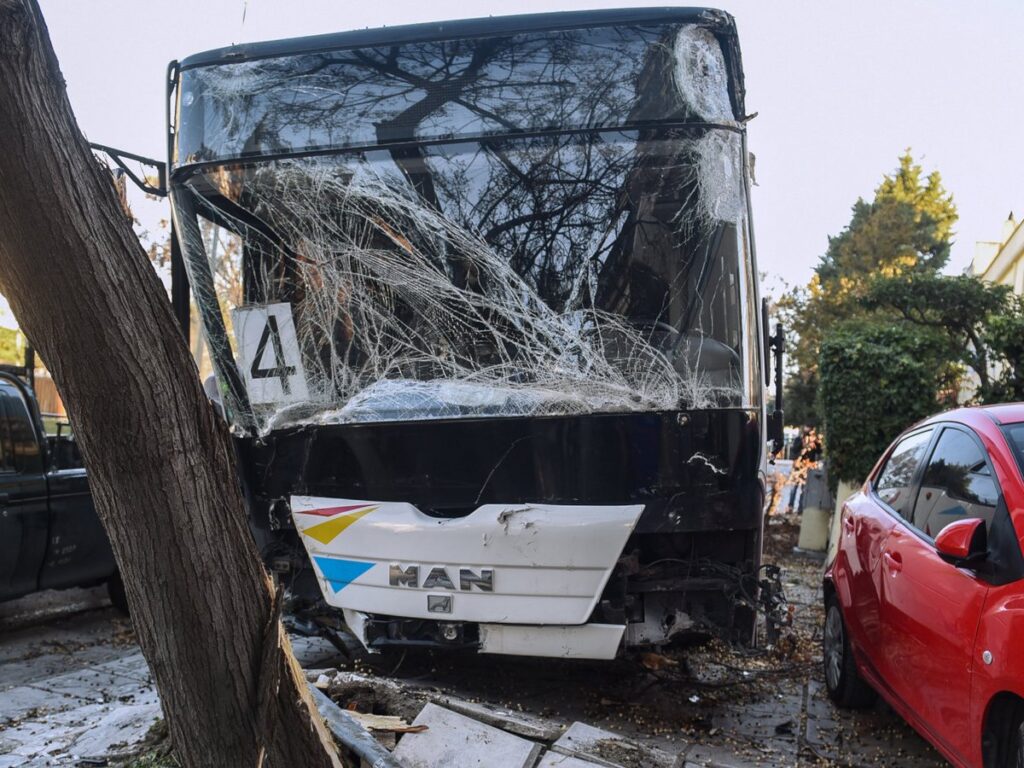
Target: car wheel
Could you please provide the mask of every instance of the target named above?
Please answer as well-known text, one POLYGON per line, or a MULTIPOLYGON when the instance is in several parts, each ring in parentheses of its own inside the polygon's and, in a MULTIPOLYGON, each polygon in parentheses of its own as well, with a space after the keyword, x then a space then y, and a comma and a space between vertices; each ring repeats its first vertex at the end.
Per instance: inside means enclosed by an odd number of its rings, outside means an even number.
POLYGON ((118 569, 110 578, 107 582, 107 591, 112 604, 118 611, 127 616, 129 612, 128 604, 123 581, 118 569))
POLYGON ((875 700, 875 692, 860 676, 850 648, 849 640, 839 604, 833 596, 826 601, 826 613, 823 637, 823 656, 826 687, 829 697, 842 708, 861 708, 869 705, 875 700))

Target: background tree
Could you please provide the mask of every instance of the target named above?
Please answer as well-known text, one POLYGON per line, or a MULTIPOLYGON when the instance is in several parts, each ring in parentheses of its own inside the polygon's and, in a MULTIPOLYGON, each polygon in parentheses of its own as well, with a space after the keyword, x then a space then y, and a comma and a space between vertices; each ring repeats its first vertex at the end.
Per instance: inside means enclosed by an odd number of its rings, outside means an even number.
POLYGON ((875 279, 869 287, 863 303, 868 310, 894 311, 902 321, 912 327, 928 329, 940 335, 945 341, 944 358, 971 370, 978 381, 971 400, 983 403, 993 403, 1024 399, 1024 299, 1013 294, 1009 286, 988 283, 969 275, 906 274, 898 277, 875 279))
POLYGON ((12 329, 0 327, 0 363, 7 364, 20 365, 24 365, 24 351, 19 346, 17 337, 18 333, 12 329))
POLYGON ((985 341, 985 325, 988 319, 1008 308, 1011 289, 1007 286, 989 284, 970 276, 949 276, 933 274, 909 273, 894 277, 883 277, 870 282, 862 303, 868 309, 895 311, 902 320, 913 326, 931 329, 940 334, 946 342, 942 357, 960 362, 973 370, 979 380, 979 394, 983 400, 989 396, 992 386, 990 372, 989 348, 985 341))
POLYGON ((92 491, 121 569, 138 639, 154 677, 178 757, 185 766, 334 766, 341 765, 307 690, 278 617, 279 603, 250 536, 227 433, 203 395, 189 351, 173 318, 164 290, 116 197, 110 179, 100 170, 75 122, 46 29, 35 0, 0 0, 0 285, 22 327, 47 364, 66 403, 89 470, 92 491))
POLYGON ((982 343, 988 347, 990 357, 997 365, 996 375, 990 380, 989 391, 986 395, 986 402, 999 402, 1024 401, 1024 296, 1010 296, 1002 311, 989 317, 983 330, 982 343))
POLYGON ((828 248, 816 267, 811 281, 805 288, 794 290, 780 300, 779 307, 786 326, 793 335, 791 347, 796 380, 790 381, 786 410, 820 415, 818 396, 818 365, 822 342, 831 335, 839 324, 854 318, 864 318, 873 311, 863 304, 873 277, 896 277, 902 275, 936 275, 948 260, 957 213, 952 197, 944 188, 938 170, 927 175, 908 149, 900 158, 895 172, 884 176, 871 202, 859 198, 853 207, 850 222, 839 235, 829 238, 828 248))

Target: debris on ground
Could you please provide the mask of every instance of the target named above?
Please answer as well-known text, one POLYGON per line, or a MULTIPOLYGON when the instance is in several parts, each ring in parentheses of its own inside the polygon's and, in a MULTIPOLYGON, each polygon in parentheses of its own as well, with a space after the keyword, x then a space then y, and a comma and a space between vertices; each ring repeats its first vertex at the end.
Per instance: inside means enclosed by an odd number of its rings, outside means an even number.
POLYGON ((376 739, 358 720, 351 716, 351 712, 338 706, 315 686, 311 686, 310 691, 321 716, 336 740, 346 749, 352 752, 360 759, 377 768, 402 768, 401 764, 391 756, 389 749, 391 745, 376 739))

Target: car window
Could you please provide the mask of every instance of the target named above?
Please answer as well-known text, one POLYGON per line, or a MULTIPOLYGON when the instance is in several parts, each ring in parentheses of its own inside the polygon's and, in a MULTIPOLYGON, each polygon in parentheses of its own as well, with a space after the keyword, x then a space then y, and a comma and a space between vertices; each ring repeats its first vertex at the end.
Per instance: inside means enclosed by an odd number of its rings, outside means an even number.
POLYGON ((896 445, 876 481, 875 492, 882 501, 903 517, 909 519, 912 509, 913 500, 911 496, 913 480, 932 435, 932 429, 906 436, 896 445))
POLYGON ((913 514, 913 526, 929 537, 934 537, 945 527, 955 521, 971 518, 982 518, 990 530, 999 498, 999 488, 983 450, 969 434, 958 429, 946 428, 941 434, 924 471, 913 514))
POLYGON ((10 461, 17 472, 41 472, 42 465, 39 441, 31 420, 28 409, 20 392, 15 387, 3 383, 0 387, 0 396, 4 401, 7 419, 7 428, 9 433, 10 461))
POLYGON ((1004 428, 1004 432, 1011 447, 1016 455, 1017 460, 1023 474, 1024 472, 1024 423, 1020 424, 1013 424, 1004 428))

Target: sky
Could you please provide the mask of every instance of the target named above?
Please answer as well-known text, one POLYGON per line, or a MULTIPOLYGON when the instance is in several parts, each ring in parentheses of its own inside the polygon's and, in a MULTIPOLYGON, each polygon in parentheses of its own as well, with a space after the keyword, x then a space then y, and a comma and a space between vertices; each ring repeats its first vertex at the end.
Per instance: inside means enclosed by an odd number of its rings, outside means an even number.
MULTIPOLYGON (((752 204, 759 265, 769 291, 807 282, 829 239, 848 223, 852 204, 861 196, 870 198, 882 175, 893 170, 902 151, 909 147, 927 170, 939 170, 961 213, 949 271, 961 272, 970 262, 976 240, 997 240, 1008 213, 1024 214, 1024 153, 1018 139, 1024 123, 1024 100, 1019 87, 1024 68, 1024 48, 1018 40, 1024 25, 1024 3, 1019 0, 859 0, 855 1, 723 0, 715 4, 736 16, 746 75, 748 113, 759 113, 749 125, 749 145, 757 160, 752 204)), ((237 43, 463 17, 652 4, 625 0, 379 0, 375 2, 305 0, 40 0, 78 121, 89 140, 157 158, 165 157, 165 81, 167 62, 201 51, 237 43)))

